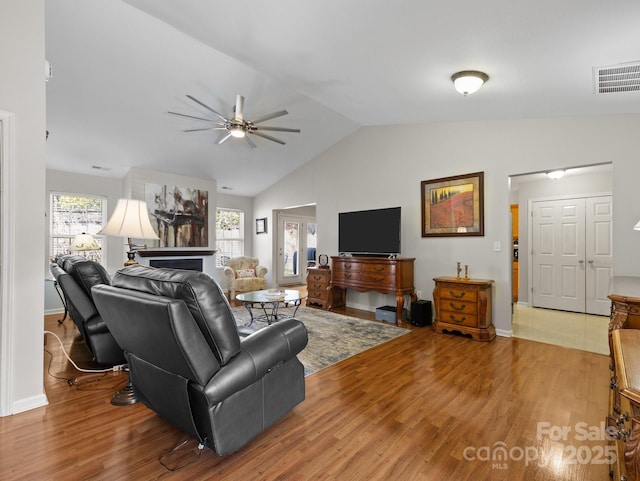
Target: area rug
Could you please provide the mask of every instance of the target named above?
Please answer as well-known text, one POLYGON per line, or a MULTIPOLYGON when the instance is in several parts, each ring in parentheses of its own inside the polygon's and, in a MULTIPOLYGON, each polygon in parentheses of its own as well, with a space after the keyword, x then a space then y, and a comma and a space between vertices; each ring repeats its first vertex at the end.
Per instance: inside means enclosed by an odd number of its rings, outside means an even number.
MULTIPOLYGON (((411 330, 380 322, 369 321, 317 309, 305 307, 300 307, 294 317, 304 323, 307 329, 309 341, 306 347, 298 356, 305 369, 305 376, 309 375, 373 347, 408 333, 411 330)), ((233 313, 239 326, 248 324, 250 318, 248 311, 243 307, 233 307, 233 313)), ((259 330, 268 324, 263 321, 254 321, 251 329, 259 330)), ((280 310, 281 314, 287 311, 294 309, 289 308, 280 310)))

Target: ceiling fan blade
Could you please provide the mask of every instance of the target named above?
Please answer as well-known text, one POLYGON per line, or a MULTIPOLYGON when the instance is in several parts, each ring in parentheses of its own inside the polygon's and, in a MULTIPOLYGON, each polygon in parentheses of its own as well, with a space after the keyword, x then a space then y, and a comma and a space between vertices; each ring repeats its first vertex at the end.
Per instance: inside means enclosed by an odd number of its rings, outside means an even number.
POLYGON ((208 128, 191 129, 183 130, 183 132, 194 132, 198 131, 215 130, 226 130, 226 128, 224 127, 206 127, 208 128))
POLYGON ((290 128, 276 127, 260 126, 255 128, 258 130, 263 131, 275 131, 288 132, 299 133, 302 131, 299 129, 290 128))
POLYGON ((285 146, 285 142, 281 140, 266 134, 262 133, 258 131, 249 131, 251 134, 267 139, 285 146))
POLYGON ((288 110, 279 110, 281 111, 274 112, 270 114, 265 115, 256 119, 252 120, 252 123, 255 124, 259 123, 272 119, 283 116, 288 114, 288 110))
POLYGON ((235 114, 235 115, 234 119, 239 122, 243 122, 243 113, 244 101, 244 97, 238 94, 236 98, 236 103, 234 108, 235 114))
POLYGON ((170 111, 167 113, 171 114, 189 118, 205 121, 215 123, 221 125, 225 125, 217 120, 214 120, 185 114, 170 111))
POLYGON ((219 113, 194 97, 190 95, 186 95, 186 97, 200 105, 210 111, 216 115, 225 122, 229 121, 219 113))
POLYGON ((229 133, 223 137, 219 140, 217 142, 218 146, 219 145, 223 143, 228 139, 231 137, 231 133, 229 133))
POLYGON ((255 149, 257 146, 249 137, 248 135, 245 135, 245 139, 251 148, 255 149))

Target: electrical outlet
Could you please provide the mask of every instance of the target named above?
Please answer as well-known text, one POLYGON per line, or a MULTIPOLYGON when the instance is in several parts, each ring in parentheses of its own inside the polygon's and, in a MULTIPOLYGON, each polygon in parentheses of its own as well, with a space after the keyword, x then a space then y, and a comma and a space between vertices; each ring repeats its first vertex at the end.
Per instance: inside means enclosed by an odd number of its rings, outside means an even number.
POLYGON ((417 290, 415 292, 418 299, 421 299, 422 297, 422 292, 417 290))

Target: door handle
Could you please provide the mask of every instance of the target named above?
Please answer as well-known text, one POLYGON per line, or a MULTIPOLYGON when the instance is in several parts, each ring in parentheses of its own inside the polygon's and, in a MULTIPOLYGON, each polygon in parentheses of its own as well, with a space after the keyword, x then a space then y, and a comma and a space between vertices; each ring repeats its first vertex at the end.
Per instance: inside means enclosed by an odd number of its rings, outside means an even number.
POLYGON ((584 260, 582 259, 581 258, 578 262, 581 264, 584 264, 584 260))
POLYGON ((593 264, 594 262, 594 260, 589 260, 588 262, 589 264, 593 264))

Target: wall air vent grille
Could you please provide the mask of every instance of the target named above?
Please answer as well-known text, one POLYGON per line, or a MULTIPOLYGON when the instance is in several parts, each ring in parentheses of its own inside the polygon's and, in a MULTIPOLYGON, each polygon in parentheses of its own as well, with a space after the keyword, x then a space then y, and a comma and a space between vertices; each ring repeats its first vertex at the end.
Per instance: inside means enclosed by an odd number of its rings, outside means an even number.
POLYGON ((593 71, 594 89, 596 94, 628 92, 640 91, 640 62, 629 63, 600 67, 594 67, 593 71))

